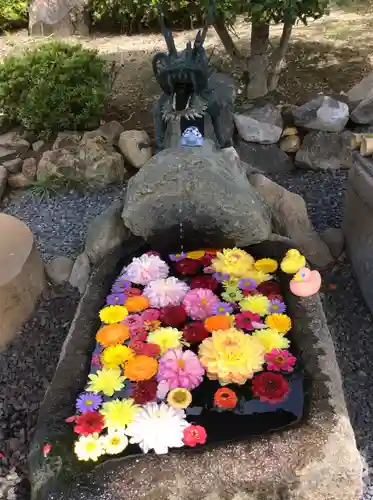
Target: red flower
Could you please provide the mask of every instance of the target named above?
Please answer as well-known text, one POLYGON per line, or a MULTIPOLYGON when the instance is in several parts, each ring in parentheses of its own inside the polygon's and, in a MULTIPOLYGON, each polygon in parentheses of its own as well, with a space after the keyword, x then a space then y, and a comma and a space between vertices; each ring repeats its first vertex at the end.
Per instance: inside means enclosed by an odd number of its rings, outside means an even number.
POLYGON ((161 255, 157 252, 153 250, 151 250, 147 252, 147 255, 151 255, 161 257, 161 255))
POLYGON ((94 433, 99 433, 103 430, 104 426, 104 417, 99 413, 94 411, 92 412, 87 412, 83 414, 76 417, 74 431, 78 434, 82 434, 83 436, 87 436, 94 433))
POLYGON ((198 261, 201 263, 203 267, 207 267, 210 266, 213 258, 213 256, 209 255, 205 255, 198 261))
POLYGON ((253 296, 258 294, 260 293, 256 290, 242 290, 243 295, 246 296, 253 296))
POLYGON ((219 284, 217 280, 214 277, 210 276, 200 276, 193 278, 191 282, 191 287, 192 289, 197 288, 202 288, 209 289, 214 292, 218 288, 219 284))
POLYGON ((49 443, 48 443, 44 445, 43 450, 43 454, 45 458, 46 458, 51 451, 52 449, 52 445, 49 443))
POLYGON ((266 281, 257 286, 257 290, 262 294, 267 296, 271 294, 281 294, 281 287, 279 283, 274 281, 266 281))
POLYGON ((255 329, 252 325, 252 321, 260 323, 261 319, 259 315, 257 314, 252 313, 248 311, 247 311, 239 313, 235 317, 235 326, 240 329, 253 330, 255 329))
POLYGON ((224 387, 222 387, 215 392, 214 397, 214 404, 218 407, 226 409, 232 409, 236 407, 238 400, 236 393, 232 390, 228 388, 224 387))
POLYGON ((186 325, 183 330, 183 336, 186 341, 192 343, 202 342, 206 338, 209 336, 209 331, 205 328, 203 323, 199 322, 194 322, 186 325))
POLYGON ((124 289, 124 293, 127 297, 138 296, 142 294, 141 290, 137 288, 130 287, 125 290, 124 289))
POLYGON ((177 327, 183 324, 187 319, 187 314, 183 306, 169 306, 162 309, 161 321, 168 326, 177 327))
POLYGON ((155 358, 159 356, 161 351, 161 349, 159 345, 151 343, 147 343, 137 340, 135 340, 130 342, 128 346, 138 355, 144 355, 155 358))
POLYGON ((282 302, 284 301, 284 299, 282 295, 276 294, 269 294, 268 297, 269 300, 278 300, 282 302))
POLYGON ((156 399, 157 387, 157 381, 153 379, 149 380, 141 381, 132 384, 131 389, 131 397, 134 399, 135 403, 142 405, 147 403, 152 402, 156 399))
POLYGON ((186 258, 180 261, 174 263, 174 267, 177 273, 181 274, 182 275, 196 275, 199 270, 201 269, 202 265, 201 261, 199 260, 195 260, 186 258))
POLYGON ((289 385, 286 379, 280 374, 271 373, 267 372, 263 372, 253 378, 252 383, 252 391, 254 396, 259 397, 261 402, 267 402, 273 404, 279 403, 285 400, 287 396, 290 391, 289 385))
POLYGON ((144 342, 147 338, 148 334, 147 330, 143 327, 136 327, 130 329, 130 336, 131 340, 135 341, 139 341, 144 342))
POLYGON ((189 425, 183 432, 183 438, 184 442, 187 446, 194 447, 198 444, 205 444, 207 439, 207 435, 206 431, 203 426, 195 425, 189 425))

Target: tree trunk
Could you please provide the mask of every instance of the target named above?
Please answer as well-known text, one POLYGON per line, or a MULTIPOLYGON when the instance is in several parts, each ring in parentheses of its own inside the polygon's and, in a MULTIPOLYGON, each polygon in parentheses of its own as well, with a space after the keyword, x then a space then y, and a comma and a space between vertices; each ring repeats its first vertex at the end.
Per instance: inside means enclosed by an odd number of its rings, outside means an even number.
POLYGON ((278 49, 274 53, 272 64, 272 72, 269 84, 269 90, 271 91, 276 89, 278 85, 279 78, 281 73, 282 66, 288 46, 292 31, 293 25, 292 23, 284 23, 283 29, 278 49))
POLYGON ((268 91, 268 68, 269 28, 269 23, 257 22, 253 21, 251 31, 251 53, 249 59, 249 83, 246 90, 246 97, 249 99, 254 99, 266 95, 268 91))
POLYGON ((241 54, 230 34, 222 17, 217 17, 215 20, 213 25, 225 49, 229 55, 235 63, 240 65, 244 62, 241 54))
POLYGON ((44 0, 32 0, 29 9, 29 35, 36 36, 48 36, 53 35, 57 37, 68 37, 74 35, 88 36, 90 29, 90 24, 87 6, 87 0, 79 0, 72 2, 69 0, 57 0, 48 3, 44 0))

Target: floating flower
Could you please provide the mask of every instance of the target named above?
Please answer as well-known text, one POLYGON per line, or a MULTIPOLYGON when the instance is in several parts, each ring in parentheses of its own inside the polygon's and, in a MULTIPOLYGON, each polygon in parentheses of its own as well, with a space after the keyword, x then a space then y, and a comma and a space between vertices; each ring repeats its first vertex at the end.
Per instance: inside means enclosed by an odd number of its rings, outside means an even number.
POLYGON ((150 251, 146 252, 146 254, 156 256, 161 257, 160 253, 159 253, 154 250, 148 250, 150 251))
POLYGON ((264 346, 265 354, 270 353, 274 349, 285 349, 289 347, 290 341, 282 335, 276 330, 268 329, 260 329, 262 330, 257 330, 253 332, 253 336, 264 346))
POLYGON ((155 379, 141 381, 131 384, 131 397, 137 404, 142 405, 156 400, 158 385, 155 379))
POLYGON ((270 294, 269 293, 268 298, 270 301, 275 300, 282 301, 283 303, 284 299, 283 296, 278 294, 270 294))
POLYGON ((120 400, 119 398, 114 400, 103 403, 102 408, 100 412, 103 417, 105 427, 111 430, 124 430, 134 419, 140 410, 140 407, 135 403, 133 399, 120 400))
POLYGON ((97 410, 100 406, 102 402, 102 397, 97 394, 86 392, 81 394, 77 397, 76 404, 76 409, 82 413, 83 413, 97 410))
POLYGON ((286 334, 291 329, 292 325, 292 323, 290 317, 284 314, 271 314, 265 318, 265 323, 268 327, 268 328, 276 330, 280 333, 282 334, 286 334))
POLYGON ((161 353, 161 349, 159 345, 153 343, 149 343, 140 341, 134 341, 129 344, 131 349, 138 355, 144 355, 150 357, 155 358, 159 357, 161 353))
POLYGON ((86 436, 91 435, 89 434, 99 433, 103 430, 104 426, 104 419, 101 414, 95 411, 90 411, 84 413, 80 415, 75 418, 75 423, 74 432, 81 435, 86 436))
POLYGON ((267 365, 267 369, 271 371, 279 371, 292 372, 296 363, 296 359, 289 351, 280 349, 275 349, 265 355, 265 361, 267 365))
MULTIPOLYGON (((212 261, 213 257, 214 256, 208 255, 207 254, 200 259, 199 259, 203 267, 210 266, 211 266, 212 261)), ((211 274, 213 274, 214 271, 213 270, 211 274)))
POLYGON ((216 291, 219 285, 218 281, 213 277, 211 276, 199 276, 194 278, 193 278, 191 282, 191 289, 200 288, 205 288, 210 290, 214 292, 216 291))
POLYGON ((102 345, 106 347, 121 344, 130 338, 130 329, 126 325, 122 324, 113 324, 104 326, 97 332, 96 337, 96 341, 102 345))
POLYGON ((161 319, 164 324, 168 326, 174 327, 178 327, 183 324, 184 324, 187 319, 187 315, 184 307, 180 306, 168 306, 163 309, 161 319))
POLYGON ((145 322, 156 321, 160 319, 161 313, 162 312, 157 309, 148 309, 143 312, 142 311, 141 318, 143 322, 145 322))
POLYGON ((144 323, 144 322, 141 315, 139 314, 130 314, 123 320, 123 324, 127 326, 132 330, 134 328, 143 327, 144 323))
POLYGON ((225 249, 221 252, 218 252, 215 258, 212 262, 212 265, 217 272, 226 273, 234 277, 238 278, 242 278, 246 277, 247 271, 252 269, 254 264, 254 259, 248 253, 243 250, 236 248, 231 249, 225 249))
POLYGON ((174 262, 178 262, 186 258, 186 253, 182 252, 180 253, 174 254, 170 254, 169 257, 170 260, 174 262))
POLYGON ((142 256, 134 258, 132 262, 127 266, 126 273, 129 279, 134 283, 140 285, 148 285, 152 281, 167 278, 169 273, 169 266, 162 259, 155 255, 143 254, 142 256))
POLYGON ((157 360, 151 357, 144 355, 138 355, 133 358, 127 362, 124 368, 124 373, 125 377, 132 381, 139 381, 148 380, 154 377, 157 372, 158 368, 158 364, 157 360))
POLYGON ((267 402, 271 404, 276 404, 284 401, 289 393, 290 389, 289 385, 286 379, 280 374, 271 373, 267 372, 264 372, 255 376, 252 382, 252 391, 254 396, 259 398, 261 402, 267 402))
POLYGON ((233 312, 233 307, 230 303, 224 302, 218 302, 212 309, 212 314, 215 315, 223 315, 232 314, 233 312))
POLYGON ((232 317, 229 315, 221 316, 223 315, 214 315, 216 316, 211 316, 207 318, 204 322, 204 327, 205 327, 207 331, 212 332, 218 330, 226 330, 232 327, 232 317))
POLYGON ((126 288, 125 293, 126 297, 140 296, 142 293, 142 291, 138 288, 131 287, 127 289, 126 288))
POLYGON ((273 298, 270 302, 270 313, 273 314, 280 314, 285 312, 286 310, 286 306, 284 302, 274 299, 273 298))
POLYGON ((157 320, 155 321, 145 321, 144 324, 145 327, 148 332, 152 332, 160 328, 162 323, 160 323, 162 322, 157 320))
POLYGON ((183 337, 187 342, 192 343, 198 343, 202 341, 209 336, 209 333, 201 322, 194 322, 186 325, 183 330, 183 337))
POLYGON ((221 385, 226 385, 230 383, 235 383, 241 385, 253 376, 255 372, 261 370, 264 362, 264 352, 263 345, 255 338, 244 333, 243 331, 232 328, 228 330, 221 330, 213 332, 211 337, 204 340, 199 347, 199 356, 201 363, 205 368, 209 379, 214 380, 218 379, 221 385))
POLYGON ((194 260, 199 260, 205 256, 205 250, 198 250, 194 251, 191 251, 186 253, 187 258, 194 260))
POLYGON ((157 308, 162 308, 171 305, 180 305, 189 289, 188 285, 182 281, 174 277, 169 277, 171 278, 157 280, 152 282, 147 286, 145 288, 143 292, 144 296, 148 297, 151 306, 157 308))
POLYGON ((124 319, 128 314, 128 310, 123 306, 115 305, 113 306, 107 306, 100 310, 99 316, 102 322, 106 324, 114 324, 119 323, 124 320, 124 319))
POLYGON ((111 396, 117 391, 121 390, 124 386, 124 382, 125 378, 121 374, 120 369, 105 368, 105 366, 102 370, 98 370, 96 374, 89 374, 88 378, 90 379, 87 389, 92 392, 97 393, 101 392, 107 396, 111 396))
POLYGON ((236 407, 237 405, 238 399, 236 393, 232 390, 228 388, 224 387, 226 388, 221 388, 216 391, 214 395, 214 404, 218 407, 226 409, 232 409, 236 407))
POLYGON ((185 419, 185 412, 180 409, 175 409, 164 403, 148 403, 140 410, 135 419, 128 427, 126 431, 127 436, 131 436, 130 443, 134 444, 138 444, 144 453, 148 453, 148 451, 153 449, 156 454, 163 454, 167 453, 169 448, 179 448, 183 446, 184 429, 190 425, 185 419))
POLYGON ((92 357, 91 363, 92 367, 95 367, 102 368, 102 364, 100 360, 100 355, 98 354, 94 354, 92 357))
MULTIPOLYGON (((43 448, 43 455, 45 459, 48 456, 52 449, 52 445, 50 443, 46 443, 43 448)), ((1 452, 0 454, 0 459, 3 458, 5 456, 1 457, 1 452)))
POLYGON ((238 283, 238 287, 243 290, 247 290, 251 291, 256 289, 257 285, 256 281, 254 279, 248 278, 246 279, 240 279, 238 283))
POLYGON ((125 303, 125 306, 129 312, 135 313, 144 311, 145 310, 149 307, 149 299, 142 295, 138 295, 140 296, 136 296, 128 297, 125 303))
POLYGON ((205 444, 207 438, 207 434, 205 428, 201 426, 197 425, 190 425, 184 430, 183 437, 185 445, 192 447, 194 447, 198 444, 205 444))
POLYGON ((265 296, 260 294, 259 295, 249 296, 240 301, 239 305, 243 311, 247 311, 264 316, 269 313, 270 303, 269 299, 265 296))
POLYGON ((107 435, 102 437, 104 449, 106 454, 112 455, 116 455, 121 453, 127 448, 128 444, 128 439, 123 430, 111 430, 107 435))
POLYGON ((248 311, 244 311, 235 315, 234 319, 235 321, 235 326, 239 329, 248 330, 250 331, 255 330, 254 325, 253 327, 253 322, 260 322, 260 318, 259 314, 252 313, 248 311))
POLYGON ((260 293, 267 296, 271 294, 281 294, 281 287, 279 283, 274 281, 267 281, 260 284, 259 284, 257 288, 260 293))
POLYGON ((271 275, 255 269, 247 272, 247 279, 251 279, 255 281, 257 285, 257 286, 264 282, 268 281, 272 279, 271 275))
POLYGON ((127 276, 122 275, 124 276, 119 276, 119 277, 114 283, 111 290, 113 294, 120 294, 124 292, 131 287, 131 283, 127 276))
POLYGON ((241 291, 236 287, 238 286, 227 286, 221 296, 224 300, 231 303, 236 302, 238 302, 244 298, 244 296, 241 291))
POLYGON ((119 305, 123 306, 127 298, 127 296, 123 293, 115 293, 108 296, 106 301, 107 305, 119 305))
POLYGON ((170 389, 179 388, 185 388, 191 390, 197 387, 202 381, 205 371, 197 355, 190 350, 183 351, 181 348, 169 349, 161 358, 159 362, 159 367, 157 375, 157 381, 166 380, 170 388, 170 389))
POLYGON ((128 346, 124 345, 117 345, 115 346, 111 346, 105 349, 101 357, 102 362, 104 367, 109 368, 118 368, 121 366, 123 367, 126 362, 134 357, 134 353, 128 346))
POLYGON ((164 400, 166 397, 170 389, 168 384, 167 381, 163 380, 158 383, 157 392, 157 399, 160 400, 164 400))
POLYGON ((276 260, 268 258, 264 258, 256 261, 254 265, 256 270, 267 274, 268 273, 273 273, 277 271, 278 267, 278 263, 276 260))
POLYGON ((199 270, 201 269, 202 265, 201 261, 190 259, 184 259, 174 264, 175 271, 179 274, 186 276, 191 276, 196 275, 199 270))
POLYGON ((84 461, 88 461, 90 460, 97 461, 99 457, 105 453, 105 447, 104 440, 96 435, 90 435, 88 436, 82 436, 75 442, 74 449, 76 455, 79 460, 84 461))
POLYGON ((172 390, 168 393, 167 401, 169 405, 174 408, 185 409, 191 404, 192 400, 192 395, 188 389, 182 388, 176 388, 172 390))
POLYGON ((211 275, 213 275, 215 271, 214 272, 214 268, 210 265, 211 266, 207 266, 203 268, 203 272, 206 274, 211 275))
POLYGON ((143 327, 132 327, 130 330, 130 335, 131 341, 138 341, 145 342, 148 336, 148 332, 144 325, 143 327))
POLYGON ((177 348, 181 346, 182 332, 176 328, 168 327, 162 327, 150 333, 148 337, 148 342, 156 344, 160 346, 162 355, 168 351, 166 350, 177 348))
POLYGON ((184 296, 183 305, 186 311, 191 318, 195 320, 203 320, 207 318, 211 313, 212 309, 216 304, 220 302, 218 297, 210 290, 201 288, 197 288, 190 291, 184 296))

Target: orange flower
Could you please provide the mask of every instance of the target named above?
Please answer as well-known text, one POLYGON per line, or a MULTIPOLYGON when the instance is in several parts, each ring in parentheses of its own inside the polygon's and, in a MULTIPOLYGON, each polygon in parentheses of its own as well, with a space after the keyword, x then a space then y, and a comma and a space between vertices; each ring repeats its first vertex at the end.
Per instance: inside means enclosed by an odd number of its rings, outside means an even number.
POLYGON ((214 398, 214 404, 218 407, 228 409, 232 409, 236 407, 238 400, 237 396, 234 391, 228 388, 222 388, 218 389, 215 393, 214 398))
POLYGON ((205 249, 205 253, 212 256, 216 256, 216 254, 221 250, 211 249, 205 249))
POLYGON ((130 329, 126 326, 122 324, 112 324, 103 326, 97 333, 96 336, 96 341, 106 347, 121 344, 130 338, 130 329))
POLYGON ((132 381, 141 381, 148 380, 152 379, 157 372, 158 368, 158 364, 157 360, 148 356, 144 355, 138 355, 133 358, 127 362, 124 368, 124 376, 132 381))
POLYGON ((157 320, 152 320, 154 321, 145 321, 144 324, 145 328, 150 332, 152 332, 156 330, 161 327, 161 322, 157 320))
POLYGON ((216 316, 211 316, 206 319, 204 323, 204 327, 205 327, 207 331, 211 332, 219 330, 226 330, 231 328, 231 320, 229 316, 223 315, 214 315, 216 316))
POLYGON ((133 297, 128 297, 125 303, 126 308, 130 313, 134 313, 141 312, 149 308, 149 300, 144 296, 131 296, 133 297))

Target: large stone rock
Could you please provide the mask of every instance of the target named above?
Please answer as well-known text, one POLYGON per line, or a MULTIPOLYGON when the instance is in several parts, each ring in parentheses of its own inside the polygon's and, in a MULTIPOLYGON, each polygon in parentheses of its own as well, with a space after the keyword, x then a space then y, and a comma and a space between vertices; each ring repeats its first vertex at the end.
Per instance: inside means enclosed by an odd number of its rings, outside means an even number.
POLYGON ((74 287, 78 289, 81 295, 83 295, 85 291, 89 278, 91 270, 90 260, 87 254, 83 251, 76 259, 72 268, 69 280, 69 283, 74 287))
POLYGON ((263 241, 267 238, 271 230, 270 212, 248 181, 243 170, 236 164, 228 164, 223 155, 203 148, 195 148, 163 151, 152 158, 129 182, 125 197, 123 216, 125 224, 134 234, 147 240, 161 229, 174 228, 178 237, 180 221, 186 226, 191 226, 206 231, 206 234, 219 231, 237 244, 241 245, 263 241))
POLYGON ((136 168, 140 168, 152 157, 152 150, 149 137, 146 131, 134 130, 129 130, 121 133, 118 144, 119 148, 129 164, 136 168))
POLYGON ((110 121, 102 124, 98 129, 84 133, 85 137, 93 137, 100 136, 106 139, 109 144, 117 144, 119 138, 121 134, 124 130, 123 126, 117 121, 110 121))
POLYGON ((18 154, 23 153, 30 148, 30 143, 26 140, 22 138, 18 132, 8 132, 0 136, 0 147, 9 149, 11 150, 15 150, 18 154))
POLYGON ((0 200, 1 200, 3 196, 7 185, 8 173, 7 169, 4 166, 0 165, 0 200))
POLYGON ((93 186, 105 186, 114 183, 119 183, 123 181, 125 176, 125 169, 122 156, 102 137, 99 136, 95 137, 86 137, 76 146, 71 145, 68 149, 53 149, 44 153, 38 165, 37 176, 37 180, 44 180, 47 178, 67 178, 73 181, 86 183, 93 186))
POLYGON ((7 169, 9 173, 18 173, 20 172, 22 168, 23 162, 22 158, 18 158, 20 157, 5 161, 2 165, 7 169))
POLYGON ((353 109, 357 106, 371 94, 373 90, 373 72, 371 72, 363 78, 360 82, 356 84, 348 91, 347 96, 349 103, 351 109, 353 109))
POLYGON ((240 139, 236 144, 236 149, 241 160, 250 165, 255 169, 257 169, 265 173, 277 173, 288 172, 294 169, 294 164, 290 157, 275 144, 265 145, 254 143, 249 143, 240 139))
POLYGON ((114 202, 99 215, 92 220, 88 227, 85 245, 85 251, 88 256, 91 263, 96 264, 115 248, 123 243, 130 236, 130 232, 125 226, 121 216, 123 208, 123 201, 119 200, 114 202))
POLYGON ((48 277, 51 282, 55 285, 60 285, 64 284, 68 282, 73 268, 74 262, 73 260, 67 257, 63 256, 56 256, 47 262, 45 269, 48 277))
POLYGON ((319 131, 313 131, 308 133, 305 137, 301 147, 297 153, 295 158, 295 162, 298 167, 316 170, 327 170, 348 169, 353 165, 352 149, 350 144, 351 133, 347 131, 340 133, 335 133, 319 131))
MULTIPOLYGON (((133 245, 104 259, 91 277, 63 347, 54 377, 43 402, 30 451, 29 466, 33 500, 106 500, 123 500, 232 500, 359 500, 362 492, 361 463, 345 404, 341 379, 333 344, 318 295, 304 299, 298 298, 288 292, 287 281, 284 290, 289 313, 293 320, 293 339, 299 347, 299 354, 310 378, 307 410, 300 425, 284 431, 218 446, 213 445, 197 451, 181 450, 160 456, 152 454, 121 458, 97 464, 78 464, 72 449, 72 428, 64 419, 74 414, 76 395, 82 391, 86 383, 95 336, 99 323, 96 318, 114 279, 135 249, 133 245), (52 449, 45 459, 43 452, 44 443, 51 443, 52 449)), ((259 245, 250 250, 257 257, 266 256, 281 259, 290 246, 278 243, 259 245)), ((137 256, 147 249, 137 248, 137 256)))
POLYGON ((15 335, 24 322, 28 319, 34 310, 37 300, 45 285, 44 267, 36 247, 33 235, 26 225, 15 217, 0 213, 0 232, 3 236, 0 241, 0 349, 4 347, 15 335))
POLYGON ((262 144, 270 144, 277 143, 281 136, 283 128, 283 123, 280 109, 276 107, 273 103, 266 101, 259 100, 244 110, 234 114, 235 125, 239 134, 242 139, 248 142, 254 142, 262 144))
POLYGON ((373 90, 364 100, 360 102, 357 106, 351 113, 351 117, 352 121, 358 124, 373 124, 373 90))
POLYGON ((301 196, 291 192, 261 174, 251 174, 249 179, 271 209, 274 228, 274 232, 291 239, 295 244, 304 254, 309 262, 321 269, 326 267, 332 263, 333 259, 327 246, 314 229, 308 216, 307 208, 305 202, 301 196))
POLYGON ((319 96, 293 110, 294 124, 305 128, 330 132, 341 132, 346 125, 349 119, 349 109, 347 104, 332 98, 325 96, 319 96))
POLYGON ((79 144, 82 138, 82 135, 76 132, 70 131, 72 132, 67 131, 58 133, 57 137, 53 145, 52 149, 56 150, 61 149, 75 149, 79 144))

